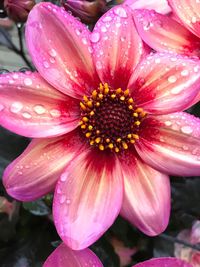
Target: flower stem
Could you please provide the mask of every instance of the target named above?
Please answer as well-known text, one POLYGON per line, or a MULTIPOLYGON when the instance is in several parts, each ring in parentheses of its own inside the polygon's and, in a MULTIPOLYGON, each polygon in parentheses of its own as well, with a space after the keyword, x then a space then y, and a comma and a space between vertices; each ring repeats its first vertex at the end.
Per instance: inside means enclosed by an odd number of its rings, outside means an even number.
POLYGON ((189 247, 195 250, 200 251, 200 245, 197 244, 196 246, 194 243, 194 245, 187 242, 179 239, 175 237, 167 235, 168 234, 162 234, 158 236, 166 240, 171 242, 176 243, 183 245, 187 247, 189 247))

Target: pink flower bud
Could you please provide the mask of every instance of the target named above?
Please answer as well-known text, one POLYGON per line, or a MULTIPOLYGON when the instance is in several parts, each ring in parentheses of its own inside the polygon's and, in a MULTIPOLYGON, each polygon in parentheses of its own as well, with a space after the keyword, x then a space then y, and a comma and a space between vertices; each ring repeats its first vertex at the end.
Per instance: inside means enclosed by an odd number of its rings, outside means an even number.
POLYGON ((84 22, 89 24, 90 23, 94 23, 106 10, 106 1, 104 0, 96 0, 92 1, 82 0, 61 0, 61 3, 63 6, 67 11, 71 11, 73 15, 78 17, 84 22))
POLYGON ((30 11, 33 7, 35 5, 35 1, 33 0, 5 0, 4 2, 4 6, 8 15, 13 21, 18 22, 25 22, 30 11))

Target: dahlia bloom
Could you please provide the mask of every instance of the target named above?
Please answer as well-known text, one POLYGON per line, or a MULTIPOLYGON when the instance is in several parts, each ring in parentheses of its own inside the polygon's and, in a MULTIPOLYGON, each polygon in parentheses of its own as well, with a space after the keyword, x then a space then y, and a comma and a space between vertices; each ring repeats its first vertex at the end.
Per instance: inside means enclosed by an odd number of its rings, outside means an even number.
POLYGON ((54 190, 53 215, 56 228, 62 240, 71 248, 77 250, 85 248, 94 242, 109 228, 120 213, 143 232, 151 236, 157 235, 165 229, 168 223, 170 211, 170 184, 168 174, 188 176, 200 175, 200 152, 199 148, 200 120, 182 111, 189 107, 198 93, 200 78, 200 61, 181 56, 157 53, 146 56, 142 41, 135 28, 131 12, 127 6, 117 6, 103 15, 97 23, 92 33, 81 23, 63 9, 48 3, 42 3, 35 6, 29 16, 26 28, 26 41, 30 54, 38 72, 12 73, 0 76, 0 122, 2 126, 18 134, 34 138, 25 151, 13 162, 6 169, 3 176, 3 182, 8 194, 21 201, 32 201, 54 190))
MULTIPOLYGON (((199 267, 200 265, 200 252, 196 250, 177 243, 175 245, 175 249, 174 254, 176 257, 184 260, 188 262, 194 267, 199 267)), ((199 244, 200 242, 200 221, 195 221, 195 222, 192 227, 192 229, 186 229, 180 232, 177 237, 181 240, 185 241, 193 245, 199 244)))
MULTIPOLYGON (((74 251, 70 249, 63 243, 58 247, 55 250, 48 258, 45 262, 43 266, 44 267, 65 267, 63 266, 72 267, 78 267, 82 266, 95 267, 103 267, 102 263, 100 261, 96 255, 89 249, 85 249, 80 251, 74 251)), ((157 258, 149 260, 148 260, 144 262, 137 264, 131 267, 192 267, 191 265, 181 260, 174 258, 157 258)))

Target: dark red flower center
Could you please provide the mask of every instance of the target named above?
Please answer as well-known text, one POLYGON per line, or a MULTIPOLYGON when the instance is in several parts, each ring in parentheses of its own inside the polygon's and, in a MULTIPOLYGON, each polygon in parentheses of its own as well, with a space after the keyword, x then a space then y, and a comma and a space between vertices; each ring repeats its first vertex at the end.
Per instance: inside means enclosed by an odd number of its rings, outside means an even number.
POLYGON ((139 137, 138 133, 141 122, 146 115, 142 108, 137 108, 134 103, 134 101, 130 95, 128 89, 124 91, 120 88, 114 90, 109 88, 108 84, 100 84, 99 88, 93 91, 91 97, 84 96, 83 100, 80 104, 82 116, 82 118, 80 122, 80 126, 84 134, 92 146, 97 146, 100 150, 109 149, 113 151, 118 152, 123 149, 128 149, 128 145, 131 143, 133 144, 139 137))

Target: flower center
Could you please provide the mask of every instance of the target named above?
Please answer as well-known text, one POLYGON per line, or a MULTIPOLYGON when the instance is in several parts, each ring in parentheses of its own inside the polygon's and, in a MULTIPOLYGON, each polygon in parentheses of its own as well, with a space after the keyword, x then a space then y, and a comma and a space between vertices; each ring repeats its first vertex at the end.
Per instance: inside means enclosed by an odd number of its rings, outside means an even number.
POLYGON ((135 106, 133 98, 130 96, 128 88, 124 91, 120 88, 114 90, 110 88, 106 82, 104 85, 100 84, 99 88, 93 91, 90 97, 84 96, 83 100, 80 104, 82 118, 80 122, 80 126, 84 134, 89 141, 90 145, 98 147, 101 150, 109 149, 118 153, 120 150, 127 149, 130 144, 134 144, 139 137, 138 133, 141 122, 146 115, 142 108, 139 108, 135 106))

